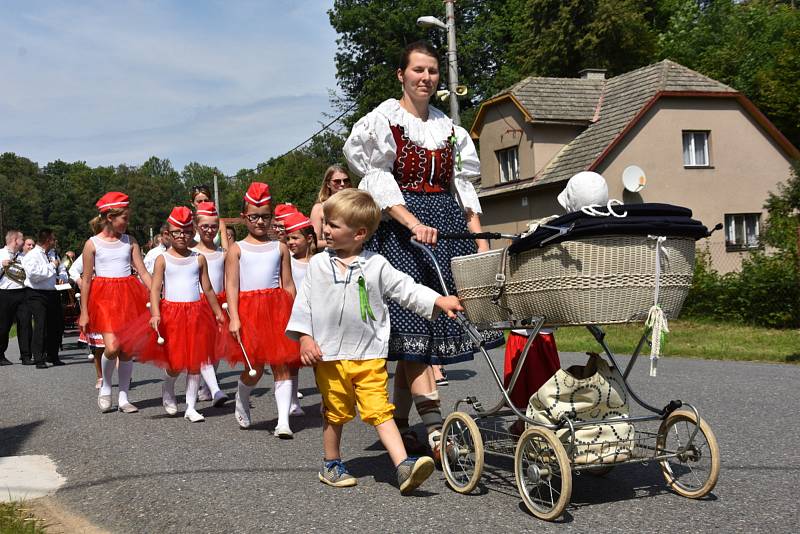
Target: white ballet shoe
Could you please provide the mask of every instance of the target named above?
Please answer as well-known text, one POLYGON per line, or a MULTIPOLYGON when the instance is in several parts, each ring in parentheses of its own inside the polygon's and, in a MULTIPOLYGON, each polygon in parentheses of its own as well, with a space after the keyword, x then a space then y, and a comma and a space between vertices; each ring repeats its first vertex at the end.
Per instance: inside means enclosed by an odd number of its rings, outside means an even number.
POLYGON ((274 431, 274 436, 275 436, 281 439, 293 439, 293 433, 289 427, 285 426, 286 427, 277 427, 274 431))
POLYGON ((187 409, 185 412, 184 418, 189 421, 193 423, 201 422, 205 421, 204 416, 195 410, 191 410, 187 409))
POLYGON ((137 407, 128 401, 127 403, 121 404, 118 409, 121 412, 129 414, 132 413, 136 413, 139 411, 137 407))
POLYGON ((166 413, 171 416, 177 415, 178 410, 177 405, 176 399, 175 401, 174 396, 171 398, 167 395, 166 384, 162 384, 162 404, 164 408, 166 413))
POLYGON ((304 416, 305 412, 299 404, 292 407, 291 408, 289 414, 291 416, 304 416))
POLYGON ((102 413, 109 413, 112 409, 112 402, 111 395, 99 395, 97 402, 99 408, 102 413))
POLYGON ((218 391, 214 396, 212 406, 217 407, 223 406, 230 398, 222 391, 218 391))
POLYGON ((243 429, 248 429, 251 423, 249 406, 249 402, 245 404, 241 400, 238 391, 235 398, 235 417, 239 426, 243 429))
POLYGON ((200 401, 208 401, 212 400, 212 397, 210 392, 207 386, 204 385, 199 388, 197 400, 200 401))

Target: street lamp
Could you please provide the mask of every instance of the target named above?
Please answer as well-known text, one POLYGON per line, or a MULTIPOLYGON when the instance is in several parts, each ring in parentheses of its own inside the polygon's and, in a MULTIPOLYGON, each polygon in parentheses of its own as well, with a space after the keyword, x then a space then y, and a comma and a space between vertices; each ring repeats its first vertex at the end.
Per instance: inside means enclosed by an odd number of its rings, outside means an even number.
POLYGON ((434 16, 422 16, 417 19, 417 25, 424 28, 431 27, 447 30, 448 50, 448 78, 450 109, 450 115, 455 125, 460 125, 459 105, 457 98, 457 92, 465 92, 458 87, 458 77, 456 47, 454 4, 455 0, 444 0, 446 11, 446 24, 434 16))

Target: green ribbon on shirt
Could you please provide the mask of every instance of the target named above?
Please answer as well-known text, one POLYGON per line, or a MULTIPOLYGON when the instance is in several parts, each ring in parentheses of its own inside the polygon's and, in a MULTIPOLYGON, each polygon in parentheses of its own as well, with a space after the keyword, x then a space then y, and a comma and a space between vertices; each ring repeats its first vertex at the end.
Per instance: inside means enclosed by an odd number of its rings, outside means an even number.
POLYGON ((461 153, 458 147, 458 142, 457 138, 454 133, 449 140, 452 144, 455 152, 456 152, 456 167, 458 171, 462 171, 462 162, 461 153))
POLYGON ((366 287, 366 283, 363 276, 359 276, 358 281, 359 291, 360 309, 361 319, 366 322, 368 315, 373 321, 375 318, 373 311, 370 306, 366 287))

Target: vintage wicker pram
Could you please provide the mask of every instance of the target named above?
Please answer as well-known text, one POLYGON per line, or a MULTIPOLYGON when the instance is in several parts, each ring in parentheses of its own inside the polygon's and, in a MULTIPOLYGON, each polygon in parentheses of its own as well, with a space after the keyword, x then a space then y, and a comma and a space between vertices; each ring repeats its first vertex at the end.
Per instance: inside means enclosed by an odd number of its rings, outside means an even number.
MULTIPOLYGON (((592 235, 573 221, 556 219, 525 238, 495 233, 444 235, 439 238, 463 238, 514 239, 514 244, 505 250, 452 259, 452 269, 459 297, 463 300, 466 314, 459 314, 458 321, 479 348, 502 395, 497 405, 486 407, 474 396, 458 400, 443 425, 443 470, 449 485, 457 492, 469 493, 477 486, 483 469, 485 453, 513 458, 515 480, 523 502, 536 517, 552 521, 561 516, 571 498, 573 473, 604 474, 620 463, 658 462, 669 487, 679 494, 691 498, 702 498, 714 488, 719 474, 719 453, 715 436, 694 406, 675 399, 659 409, 641 400, 626 381, 642 349, 649 343, 649 331, 645 331, 624 370, 620 368, 599 324, 642 322, 656 301, 670 319, 678 315, 691 283, 696 238, 707 236, 709 231, 694 220, 692 227, 666 224, 654 228, 674 232, 655 235, 643 234, 648 225, 636 227, 636 217, 614 224, 635 229, 633 234, 626 234, 624 228, 613 229, 606 235, 592 235), (569 412, 548 424, 533 419, 514 406, 509 397, 524 365, 527 352, 539 330, 546 325, 587 327, 609 360, 613 380, 624 395, 651 414, 626 417, 623 422, 631 425, 631 432, 621 441, 607 440, 587 446, 576 437, 582 430, 618 424, 622 420, 580 420, 569 412), (479 330, 527 328, 531 333, 507 388, 483 345, 479 330), (510 431, 509 426, 520 418, 528 427, 519 437, 510 431), (463 404, 471 407, 472 415, 458 410, 463 404)), ((427 247, 413 243, 426 253, 438 271, 435 259, 427 247)))

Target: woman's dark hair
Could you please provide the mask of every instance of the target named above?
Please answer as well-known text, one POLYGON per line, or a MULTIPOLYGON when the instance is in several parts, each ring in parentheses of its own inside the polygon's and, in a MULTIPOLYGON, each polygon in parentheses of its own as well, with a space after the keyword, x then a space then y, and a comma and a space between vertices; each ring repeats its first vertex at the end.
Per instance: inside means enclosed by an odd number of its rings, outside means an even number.
POLYGON ((213 198, 211 194, 211 190, 209 186, 205 184, 199 184, 201 185, 196 185, 191 188, 190 198, 193 203, 196 196, 201 193, 205 195, 210 200, 213 198))
POLYGON ((405 71, 409 64, 411 53, 416 52, 430 56, 439 61, 439 56, 438 52, 429 42, 422 40, 410 43, 406 46, 401 56, 399 67, 401 71, 405 71))

